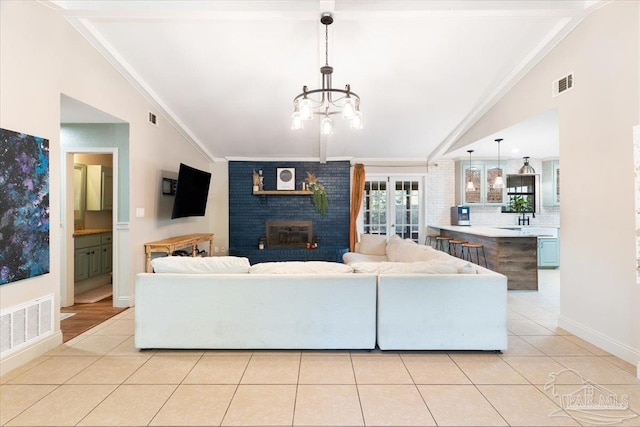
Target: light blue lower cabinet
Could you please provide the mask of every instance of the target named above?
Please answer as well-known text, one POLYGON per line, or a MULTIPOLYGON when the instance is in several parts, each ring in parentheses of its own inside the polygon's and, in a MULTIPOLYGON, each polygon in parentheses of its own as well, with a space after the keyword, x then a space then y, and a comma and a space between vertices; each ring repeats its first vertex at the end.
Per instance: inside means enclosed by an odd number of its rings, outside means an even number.
POLYGON ((550 237, 539 237, 538 240, 538 268, 555 268, 559 267, 560 256, 559 249, 559 243, 558 238, 550 237))

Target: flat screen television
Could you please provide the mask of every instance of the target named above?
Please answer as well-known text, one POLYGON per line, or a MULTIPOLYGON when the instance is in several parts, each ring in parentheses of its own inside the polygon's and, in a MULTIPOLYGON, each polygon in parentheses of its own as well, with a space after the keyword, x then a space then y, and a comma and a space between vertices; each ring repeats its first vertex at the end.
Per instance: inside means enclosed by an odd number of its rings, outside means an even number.
POLYGON ((211 173, 199 170, 181 163, 179 170, 172 215, 172 219, 184 217, 197 216, 204 216, 207 202, 211 177, 211 173))

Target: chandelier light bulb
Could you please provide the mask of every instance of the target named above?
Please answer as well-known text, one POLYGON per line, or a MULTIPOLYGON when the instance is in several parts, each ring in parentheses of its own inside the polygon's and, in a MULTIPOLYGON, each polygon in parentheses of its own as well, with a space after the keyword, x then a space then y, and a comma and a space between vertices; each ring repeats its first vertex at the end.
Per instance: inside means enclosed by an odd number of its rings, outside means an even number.
POLYGON ((359 130, 363 128, 363 121, 362 114, 360 111, 356 111, 350 122, 350 127, 355 130, 359 130))
POLYGON ((308 98, 304 98, 300 101, 299 112, 300 110, 301 119, 304 120, 309 120, 313 119, 313 108, 312 101, 308 98))
POLYGON ((499 188, 503 188, 504 186, 504 182, 502 176, 497 176, 495 179, 494 183, 494 187, 499 188))
POLYGON ((291 128, 294 130, 299 130, 304 128, 304 125, 300 112, 297 111, 292 114, 292 123, 291 128))
POLYGON ((468 182, 466 187, 467 191, 475 191, 475 187, 472 181, 468 181, 468 182))
POLYGON ((322 119, 321 124, 321 134, 324 135, 329 135, 333 134, 333 123, 330 117, 326 116, 322 119))
POLYGON ((346 120, 350 120, 354 117, 356 112, 355 107, 354 100, 349 97, 344 100, 345 101, 344 105, 342 109, 342 118, 346 120))

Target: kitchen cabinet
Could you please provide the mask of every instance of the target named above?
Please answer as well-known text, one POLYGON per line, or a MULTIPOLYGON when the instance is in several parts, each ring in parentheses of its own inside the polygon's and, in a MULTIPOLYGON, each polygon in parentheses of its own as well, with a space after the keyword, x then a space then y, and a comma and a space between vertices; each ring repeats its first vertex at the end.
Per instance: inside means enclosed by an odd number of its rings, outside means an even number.
POLYGON ((548 207, 560 206, 560 164, 559 160, 550 160, 542 163, 542 192, 543 206, 548 207))
POLYGON ((558 238, 552 237, 538 237, 538 268, 554 268, 559 267, 559 256, 560 258, 559 249, 559 243, 558 238))
POLYGON ((478 161, 471 163, 460 161, 456 167, 459 171, 458 178, 460 191, 456 201, 457 205, 487 205, 500 206, 506 203, 506 195, 505 188, 497 187, 494 184, 495 178, 500 175, 504 176, 504 169, 496 167, 498 163, 482 161, 478 161))
POLYGON ((101 211, 113 209, 113 171, 111 167, 100 165, 87 165, 86 201, 86 211, 101 211))

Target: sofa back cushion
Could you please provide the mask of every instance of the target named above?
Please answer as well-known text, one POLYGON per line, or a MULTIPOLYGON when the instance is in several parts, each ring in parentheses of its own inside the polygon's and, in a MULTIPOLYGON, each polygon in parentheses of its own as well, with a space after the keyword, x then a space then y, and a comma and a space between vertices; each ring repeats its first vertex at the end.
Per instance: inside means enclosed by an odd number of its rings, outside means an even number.
POLYGON ((245 274, 249 273, 250 264, 248 258, 242 257, 225 256, 215 257, 196 257, 168 256, 166 257, 160 257, 156 258, 151 261, 152 266, 155 273, 202 274, 245 274))
POLYGON ((351 266, 356 273, 375 274, 477 274, 475 266, 469 262, 449 257, 451 259, 435 259, 428 261, 406 262, 360 262, 352 263, 351 266))
POLYGON ((288 261, 284 262, 268 262, 256 264, 250 267, 250 274, 326 274, 353 273, 353 269, 351 266, 339 263, 320 261, 309 261, 305 262, 297 261, 288 261))
POLYGON ((386 255, 386 251, 387 241, 386 235, 368 234, 361 234, 359 243, 356 251, 359 253, 371 255, 386 255))

